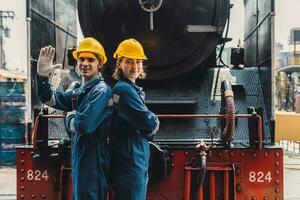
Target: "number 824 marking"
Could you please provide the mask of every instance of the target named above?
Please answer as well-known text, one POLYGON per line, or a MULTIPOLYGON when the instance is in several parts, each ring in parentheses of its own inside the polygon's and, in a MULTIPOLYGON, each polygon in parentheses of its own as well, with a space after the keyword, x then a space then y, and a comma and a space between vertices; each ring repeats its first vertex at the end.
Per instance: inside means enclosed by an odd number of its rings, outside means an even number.
POLYGON ((43 171, 43 172, 39 170, 28 170, 27 173, 27 179, 31 181, 31 180, 38 181, 45 180, 47 181, 49 177, 48 174, 47 170, 43 171))
POLYGON ((261 171, 257 172, 252 171, 250 172, 249 173, 249 181, 252 182, 262 183, 265 182, 271 182, 272 180, 272 175, 270 171, 269 171, 265 173, 261 171))

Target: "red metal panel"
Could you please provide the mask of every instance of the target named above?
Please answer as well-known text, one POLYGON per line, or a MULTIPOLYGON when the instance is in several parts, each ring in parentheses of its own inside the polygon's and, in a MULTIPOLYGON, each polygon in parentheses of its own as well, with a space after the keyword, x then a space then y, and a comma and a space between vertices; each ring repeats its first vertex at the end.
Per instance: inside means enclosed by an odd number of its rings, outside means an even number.
POLYGON ((245 155, 243 159, 244 165, 243 174, 244 178, 243 180, 244 184, 243 191, 244 196, 250 199, 283 199, 283 153, 281 149, 265 149, 262 151, 251 151, 245 155))
POLYGON ((42 199, 53 200, 57 199, 62 200, 72 200, 71 189, 71 183, 70 172, 64 169, 62 175, 60 172, 62 164, 56 159, 51 159, 33 160, 32 158, 33 152, 33 148, 34 147, 30 146, 25 148, 17 148, 17 157, 16 161, 17 169, 17 199, 42 199))
MULTIPOLYGON (((250 199, 283 199, 283 149, 269 148, 267 149, 212 149, 211 153, 207 157, 207 170, 206 177, 199 193, 198 199, 216 199, 220 197, 226 199, 235 199, 239 200, 250 199)), ((33 147, 25 148, 17 148, 17 199, 71 199, 71 186, 70 169, 68 163, 63 163, 57 160, 32 160, 33 147)), ((195 155, 195 149, 178 149, 172 151, 172 167, 170 172, 166 179, 157 183, 150 183, 146 199, 151 200, 163 199, 166 200, 175 200, 190 199, 195 177, 200 170, 199 166, 189 166, 190 161, 195 155)))
POLYGON ((169 200, 181 200, 185 197, 183 192, 184 188, 184 177, 185 169, 184 171, 185 165, 186 157, 188 157, 188 152, 186 151, 181 150, 177 150, 173 152, 174 157, 172 161, 172 168, 170 173, 165 180, 154 184, 150 183, 148 188, 147 195, 147 200, 156 200, 160 199, 169 200))
MULTIPOLYGON (((214 199, 218 198, 242 200, 247 199, 283 199, 283 153, 282 149, 276 148, 270 148, 266 149, 212 149, 212 153, 207 156, 207 169, 205 181, 198 199, 214 199)), ((185 188, 193 188, 192 184, 196 173, 201 168, 188 166, 189 161, 194 154, 194 150, 173 150, 173 166, 170 173, 166 179, 158 183, 149 185, 147 200, 161 199, 168 200, 179 200, 190 198, 191 191, 186 191, 185 188), (190 176, 184 176, 185 170, 190 171, 190 176), (191 182, 187 183, 188 179, 191 182), (183 187, 187 185, 190 187, 183 187), (183 194, 190 194, 185 196, 183 194)))
POLYGON ((25 148, 23 149, 17 149, 17 162, 16 160, 17 166, 17 199, 57 199, 56 195, 57 193, 56 185, 57 183, 56 166, 58 164, 52 161, 45 162, 47 161, 33 161, 32 158, 33 148, 25 148))

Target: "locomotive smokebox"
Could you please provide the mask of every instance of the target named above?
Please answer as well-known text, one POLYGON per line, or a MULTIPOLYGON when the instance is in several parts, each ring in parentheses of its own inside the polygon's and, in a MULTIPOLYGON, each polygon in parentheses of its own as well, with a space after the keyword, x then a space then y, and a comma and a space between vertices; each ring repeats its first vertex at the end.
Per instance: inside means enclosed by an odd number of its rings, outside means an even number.
POLYGON ((148 79, 154 80, 169 79, 186 73, 197 67, 201 67, 201 63, 206 60, 215 49, 222 37, 223 30, 229 15, 230 5, 228 0, 218 0, 214 1, 200 0, 114 0, 107 1, 100 0, 78 0, 78 7, 79 19, 82 31, 85 37, 91 36, 97 38, 104 46, 109 57, 109 61, 108 66, 114 66, 114 62, 112 55, 121 41, 128 38, 134 38, 141 42, 149 59, 145 64, 148 71, 148 79))

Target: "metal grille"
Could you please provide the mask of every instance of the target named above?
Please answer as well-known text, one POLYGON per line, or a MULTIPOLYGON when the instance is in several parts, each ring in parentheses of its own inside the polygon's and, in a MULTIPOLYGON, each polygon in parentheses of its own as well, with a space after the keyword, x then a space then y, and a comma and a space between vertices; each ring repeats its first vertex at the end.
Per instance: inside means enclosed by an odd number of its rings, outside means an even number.
MULTIPOLYGON (((247 106, 259 107, 259 106, 263 108, 264 116, 264 141, 270 141, 270 136, 262 92, 257 70, 256 68, 248 68, 241 70, 223 68, 220 70, 214 106, 211 102, 213 98, 214 90, 218 69, 209 69, 206 74, 199 78, 199 83, 196 82, 192 84, 186 85, 182 83, 176 83, 172 85, 172 89, 167 86, 163 86, 156 90, 150 89, 146 93, 148 99, 163 98, 187 98, 196 99, 196 103, 192 105, 170 105, 165 110, 163 114, 167 114, 168 112, 182 114, 218 114, 220 109, 221 100, 220 85, 223 80, 229 80, 234 85, 238 85, 244 89, 240 90, 234 91, 235 108, 237 114, 247 114, 247 106)), ((218 123, 217 119, 209 118, 211 119, 192 119, 188 120, 176 119, 169 120, 165 119, 161 120, 160 129, 155 139, 160 141, 163 140, 180 140, 184 141, 206 139, 211 138, 211 130, 215 129, 218 123)), ((248 119, 237 119, 236 128, 234 136, 234 142, 240 142, 246 144, 249 142, 248 131, 248 119)), ((151 110, 153 108, 155 112, 161 112, 162 108, 158 110, 154 105, 149 105, 151 110)), ((219 139, 221 130, 218 127, 215 137, 219 139)))

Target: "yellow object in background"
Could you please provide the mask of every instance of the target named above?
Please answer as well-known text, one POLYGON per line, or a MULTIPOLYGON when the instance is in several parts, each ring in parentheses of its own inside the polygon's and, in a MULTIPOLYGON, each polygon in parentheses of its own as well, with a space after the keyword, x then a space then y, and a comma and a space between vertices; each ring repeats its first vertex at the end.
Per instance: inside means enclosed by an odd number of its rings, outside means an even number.
POLYGON ((275 116, 276 123, 275 126, 275 141, 278 142, 281 140, 287 140, 300 141, 300 114, 298 113, 292 112, 276 111, 275 116))

